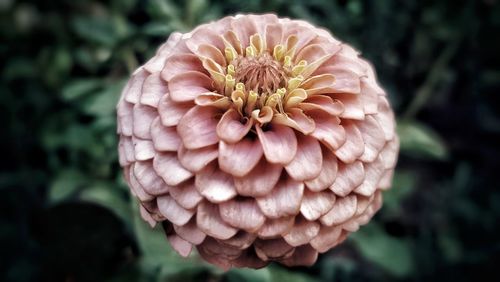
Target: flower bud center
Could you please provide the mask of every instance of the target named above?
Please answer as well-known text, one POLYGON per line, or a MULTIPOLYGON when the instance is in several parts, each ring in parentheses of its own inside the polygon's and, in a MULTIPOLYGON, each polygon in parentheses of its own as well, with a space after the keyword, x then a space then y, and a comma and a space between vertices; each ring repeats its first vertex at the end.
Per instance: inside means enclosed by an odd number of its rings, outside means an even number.
POLYGON ((285 86, 287 79, 286 74, 280 62, 276 61, 269 53, 265 52, 257 56, 253 56, 239 57, 232 62, 236 69, 235 78, 236 82, 242 82, 248 90, 252 90, 259 93, 274 93, 276 90, 285 86))

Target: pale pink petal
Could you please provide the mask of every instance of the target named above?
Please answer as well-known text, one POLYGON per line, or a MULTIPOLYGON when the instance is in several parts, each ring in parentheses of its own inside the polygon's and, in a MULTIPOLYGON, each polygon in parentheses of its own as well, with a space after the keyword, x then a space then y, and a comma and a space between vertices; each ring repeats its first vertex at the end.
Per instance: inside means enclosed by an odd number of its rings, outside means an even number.
MULTIPOLYGON (((203 246, 205 244, 201 244, 201 245, 196 246, 198 253, 203 260, 218 267, 222 270, 224 271, 228 271, 232 266, 232 262, 228 258, 212 253, 209 251, 203 246)), ((206 238, 209 239, 211 238, 206 238)))
POLYGON ((304 187, 303 183, 294 181, 290 178, 281 180, 268 195, 256 199, 259 206, 262 211, 267 217, 276 218, 299 214, 300 204, 302 199, 304 187))
POLYGON ((119 132, 121 135, 130 136, 133 134, 133 107, 134 105, 123 100, 122 100, 118 103, 117 108, 117 117, 118 117, 117 121, 119 132))
POLYGON ((203 198, 199 193, 196 188, 194 184, 194 180, 192 179, 179 185, 169 187, 169 192, 171 197, 175 199, 177 203, 186 209, 192 209, 196 207, 200 203, 203 198))
POLYGON ((326 189, 330 187, 334 182, 336 178, 338 166, 337 164, 337 160, 333 153, 328 149, 323 147, 322 153, 323 157, 322 165, 320 174, 315 178, 311 180, 305 181, 305 183, 309 190, 314 192, 318 192, 326 189))
POLYGON ((254 21, 248 17, 239 17, 234 19, 231 23, 232 30, 235 32, 238 38, 242 45, 243 46, 249 46, 249 40, 250 36, 255 34, 258 30, 256 25, 254 21))
POLYGON ((340 117, 346 119, 363 120, 365 116, 364 108, 363 103, 359 95, 355 95, 342 93, 338 93, 334 94, 331 94, 332 97, 341 101, 344 107, 344 111, 340 115, 340 117))
POLYGON ((123 136, 120 139, 119 143, 120 161, 120 165, 124 166, 129 164, 135 161, 134 149, 132 141, 132 138, 123 136))
POLYGON ((169 67, 162 69, 161 76, 164 80, 169 81, 175 76, 179 74, 182 74, 186 72, 195 71, 203 73, 205 71, 202 65, 201 61, 196 55, 192 54, 184 53, 179 54, 174 54, 167 59, 165 65, 169 67))
POLYGON ((252 139, 244 139, 234 144, 228 144, 222 140, 219 144, 219 155, 218 160, 220 169, 236 177, 242 177, 248 174, 257 164, 262 157, 263 153, 262 147, 258 139, 250 140, 252 139))
POLYGON ((270 263, 267 261, 261 260, 255 253, 254 249, 253 248, 249 248, 242 252, 242 253, 237 259, 233 260, 232 259, 232 264, 234 267, 238 267, 242 268, 245 267, 249 268, 258 269, 262 268, 268 265, 270 263))
POLYGON ((284 217, 273 219, 267 218, 264 224, 257 233, 260 238, 267 239, 275 238, 287 233, 292 227, 294 223, 294 216, 284 217))
POLYGON ((378 106, 379 94, 377 93, 375 88, 373 88, 367 81, 369 80, 365 77, 361 77, 361 91, 362 91, 360 96, 363 107, 365 114, 377 114, 378 112, 378 106))
POLYGON ((360 76, 356 73, 349 69, 345 68, 341 66, 331 65, 327 66, 327 63, 324 63, 325 66, 320 68, 317 73, 326 73, 334 75, 335 79, 335 83, 330 87, 331 93, 344 93, 359 94, 361 91, 360 80, 360 76))
POLYGON ((280 125, 271 125, 267 131, 263 131, 260 126, 256 126, 256 129, 258 136, 263 148, 264 154, 267 160, 272 163, 288 164, 292 161, 297 151, 297 140, 294 131, 288 127, 280 125))
POLYGON ((166 153, 158 153, 154 158, 153 162, 153 166, 156 171, 163 179, 167 185, 173 186, 177 185, 193 176, 193 174, 182 166, 177 158, 176 154, 172 152, 166 153))
POLYGON ((295 223, 288 233, 284 235, 284 238, 287 243, 295 247, 309 243, 311 239, 313 239, 318 233, 320 228, 320 224, 314 221, 309 221, 300 216, 296 218, 295 223))
POLYGON ((332 88, 335 84, 335 78, 336 77, 331 74, 322 74, 314 76, 313 76, 304 81, 300 86, 300 87, 305 89, 308 95, 308 96, 321 94, 328 93, 332 93, 332 88))
POLYGON ((284 27, 284 34, 283 38, 286 39, 290 36, 292 35, 296 36, 298 40, 295 46, 297 52, 299 51, 310 42, 315 38, 317 37, 317 33, 311 31, 310 27, 306 27, 300 24, 291 21, 283 25, 284 27))
POLYGON ((266 26, 265 34, 266 44, 268 51, 272 53, 274 46, 281 43, 282 39, 283 33, 282 25, 277 23, 278 24, 270 24, 266 26))
POLYGON ((365 196, 369 196, 373 194, 377 188, 377 186, 382 176, 385 171, 384 165, 382 160, 379 155, 375 162, 368 163, 364 163, 365 179, 361 185, 354 190, 357 193, 365 196))
POLYGON ((377 157, 384 146, 386 142, 385 140, 383 131, 376 120, 370 115, 368 115, 363 122, 357 122, 356 125, 360 131, 365 145, 364 151, 360 158, 361 161, 366 162, 373 162, 377 157))
POLYGON ((342 197, 346 196, 355 188, 360 185, 364 181, 365 177, 365 173, 362 162, 357 161, 351 164, 338 163, 338 169, 337 176, 334 182, 330 188, 335 194, 342 197))
POLYGON ((389 141, 393 139, 395 134, 395 124, 394 115, 390 107, 389 103, 385 97, 380 97, 379 95, 379 102, 378 107, 379 113, 375 115, 374 116, 374 117, 382 128, 383 131, 385 136, 386 141, 389 141))
POLYGON ((356 195, 357 197, 357 209, 355 215, 355 216, 359 216, 364 213, 369 206, 370 205, 371 205, 375 197, 375 194, 372 194, 369 196, 356 195))
POLYGON ((174 229, 177 234, 185 240, 195 245, 197 245, 201 244, 206 237, 206 234, 201 231, 198 227, 196 223, 196 219, 193 217, 189 222, 181 226, 175 225, 174 224, 174 229))
POLYGON ((315 128, 315 123, 313 119, 305 114, 302 109, 295 108, 288 109, 286 114, 274 114, 272 121, 273 124, 277 124, 292 128, 306 135, 307 135, 313 132, 315 128))
POLYGON ((282 166, 277 164, 273 164, 266 161, 265 158, 261 158, 260 162, 246 175, 242 177, 235 177, 234 181, 238 194, 245 196, 250 196, 255 197, 267 195, 274 187, 278 181, 280 177, 282 170, 282 166))
POLYGON ((281 262, 285 265, 290 267, 295 266, 309 266, 313 265, 316 261, 318 257, 318 252, 308 244, 297 247, 294 253, 291 257, 281 260, 281 262))
POLYGON ((172 48, 178 44, 182 37, 182 34, 178 32, 174 32, 170 34, 170 35, 166 43, 160 46, 157 51, 155 56, 151 59, 144 65, 144 69, 145 69, 151 73, 160 72, 164 67, 166 58, 169 56, 174 48, 172 48))
POLYGON ((189 49, 192 53, 198 54, 200 45, 211 45, 215 47, 220 50, 224 50, 224 45, 220 36, 217 32, 209 27, 200 27, 193 32, 190 38, 186 40, 186 44, 189 49))
POLYGON ((207 199, 211 202, 218 203, 226 201, 236 196, 236 191, 234 185, 232 176, 220 170, 215 162, 212 162, 196 174, 195 180, 195 184, 199 192, 207 199))
POLYGON ((298 145, 297 150, 295 157, 285 168, 289 175, 294 179, 298 181, 310 180, 318 177, 322 169, 323 162, 323 158, 320 145, 318 141, 314 138, 310 136, 303 135, 299 135, 297 138, 298 145))
POLYGON ((265 260, 275 259, 284 257, 288 255, 288 256, 294 252, 294 248, 287 243, 286 241, 281 238, 265 240, 256 240, 254 245, 257 256, 262 259, 265 260))
POLYGON ((157 200, 158 208, 162 215, 166 217, 169 221, 176 225, 183 225, 187 223, 191 218, 195 212, 194 210, 189 210, 185 209, 179 205, 177 203, 173 198, 168 195, 158 196, 157 200))
POLYGON ((224 114, 218 123, 216 129, 217 134, 221 140, 223 140, 229 143, 235 143, 241 140, 249 131, 253 124, 252 120, 247 118, 242 123, 242 118, 238 112, 234 109, 231 109, 224 113, 224 114))
POLYGON ((180 146, 178 153, 178 158, 183 167, 194 173, 199 171, 203 169, 207 165, 218 157, 219 152, 218 151, 218 144, 213 145, 197 149, 191 150, 186 149, 184 146, 180 146))
POLYGON ((212 107, 205 107, 195 106, 184 115, 177 126, 177 131, 181 138, 185 148, 190 149, 196 149, 215 144, 219 141, 216 131, 218 110, 212 107))
POLYGON ((169 95, 164 95, 160 100, 158 107, 158 112, 160 116, 162 124, 168 127, 177 125, 184 114, 193 106, 191 102, 185 103, 178 103, 171 100, 169 95))
POLYGON ((208 58, 212 60, 219 65, 223 67, 226 67, 226 60, 224 56, 221 51, 212 45, 206 44, 202 44, 198 46, 197 55, 203 58, 208 58))
POLYGON ((201 94, 212 91, 212 79, 208 76, 203 73, 195 71, 190 71, 181 73, 173 77, 168 81, 169 85, 170 95, 171 99, 176 102, 183 102, 192 101, 201 94))
POLYGON ((168 235, 167 238, 169 242, 172 247, 177 253, 183 257, 188 257, 191 252, 192 248, 192 244, 178 236, 174 234, 170 235, 168 235))
POLYGON ((339 224, 346 221, 354 215, 356 211, 357 207, 357 197, 354 195, 350 195, 342 198, 338 197, 336 200, 332 209, 327 213, 320 218, 321 223, 327 226, 330 226, 334 225, 339 224))
POLYGON ((152 141, 148 140, 144 140, 132 137, 132 143, 134 147, 134 152, 135 160, 140 161, 148 160, 153 158, 156 154, 152 141))
POLYGON ((157 110, 154 108, 149 106, 145 106, 140 104, 136 104, 133 109, 133 134, 137 137, 144 139, 151 139, 150 130, 151 124, 154 119, 158 116, 157 110))
POLYGON ((328 96, 320 95, 315 95, 308 98, 303 102, 299 104, 299 107, 305 111, 312 110, 320 110, 325 112, 333 116, 339 116, 344 110, 344 105, 340 101, 336 100, 332 100, 332 98, 328 96))
POLYGON ((147 77, 144 83, 142 90, 142 94, 140 98, 140 103, 144 105, 150 106, 156 108, 162 96, 166 95, 168 92, 167 83, 163 80, 161 78, 159 73, 154 73, 147 77))
POLYGON ((314 137, 323 143, 327 147, 331 150, 334 150, 342 146, 346 141, 346 133, 344 127, 339 124, 340 122, 339 118, 330 115, 324 114, 317 114, 312 118, 314 118, 316 126, 314 131, 310 135, 314 137))
POLYGON ((351 123, 344 125, 346 136, 346 142, 339 148, 335 151, 335 155, 341 160, 345 163, 352 163, 362 155, 364 151, 365 147, 361 133, 357 126, 351 123))
POLYGON ((141 69, 135 73, 134 74, 127 84, 124 90, 122 95, 124 95, 126 101, 130 103, 135 104, 139 103, 140 98, 142 90, 143 84, 148 75, 149 75, 147 71, 141 69))
POLYGON ((394 170, 392 169, 387 169, 383 174, 377 186, 378 186, 379 189, 383 190, 387 190, 391 187, 392 183, 393 173, 394 175, 394 170))
POLYGON ((235 235, 238 231, 237 229, 232 227, 228 224, 224 222, 220 216, 218 206, 210 203, 206 201, 204 201, 199 204, 197 208, 196 219, 198 228, 206 234, 215 238, 224 240, 230 238, 235 235))
POLYGON ((139 205, 140 212, 141 218, 147 222, 152 228, 155 227, 156 223, 156 222, 152 217, 150 213, 141 205, 139 205))
POLYGON ((314 192, 309 191, 305 189, 300 209, 302 215, 308 220, 313 221, 330 211, 333 206, 335 202, 336 198, 334 193, 330 191, 314 192))
POLYGON ((136 178, 141 185, 148 194, 153 195, 159 195, 167 193, 169 190, 169 186, 165 184, 165 183, 156 173, 150 160, 146 162, 136 162, 133 167, 134 174, 136 178))
POLYGON ((219 241, 225 245, 228 245, 232 247, 234 247, 241 250, 246 249, 255 241, 256 237, 254 234, 243 231, 240 230, 237 234, 230 238, 226 240, 221 240, 219 241))
POLYGON ((338 244, 342 232, 342 228, 338 226, 332 226, 330 227, 326 226, 322 226, 319 232, 315 238, 311 240, 310 244, 315 248, 318 252, 323 253, 329 250, 338 244))
POLYGON ((246 198, 244 199, 236 199, 230 200, 219 205, 219 211, 222 219, 229 224, 234 227, 245 230, 249 232, 254 232, 260 228, 265 222, 265 217, 260 210, 254 199, 250 198, 246 198))
POLYGON ((128 174, 129 178, 130 189, 133 195, 135 195, 141 202, 145 202, 150 201, 155 197, 145 192, 144 189, 137 180, 133 172, 133 169, 130 169, 128 174))
POLYGON ((161 122, 160 117, 156 117, 153 121, 151 125, 151 136, 153 143, 155 149, 159 151, 177 151, 181 142, 179 135, 177 133, 175 126, 169 127, 165 127, 161 122))
POLYGON ((387 169, 391 169, 395 167, 397 160, 399 149, 399 139, 396 135, 395 138, 392 140, 386 143, 384 147, 380 153, 380 155, 384 163, 384 167, 387 169))

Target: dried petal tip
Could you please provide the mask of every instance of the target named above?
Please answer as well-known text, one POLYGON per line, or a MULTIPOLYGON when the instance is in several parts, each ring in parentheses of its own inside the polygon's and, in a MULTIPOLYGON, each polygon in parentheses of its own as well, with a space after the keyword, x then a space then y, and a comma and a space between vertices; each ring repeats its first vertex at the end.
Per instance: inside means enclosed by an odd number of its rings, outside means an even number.
POLYGON ((347 235, 367 223, 382 205, 382 191, 390 187, 399 148, 394 116, 385 93, 377 83, 372 66, 359 56, 351 47, 336 40, 327 32, 303 21, 280 19, 273 15, 238 15, 200 26, 188 34, 173 33, 158 50, 155 56, 133 74, 118 103, 119 159, 132 194, 139 199, 141 216, 152 226, 162 222, 170 245, 182 256, 188 256, 194 246, 203 259, 222 268, 241 267, 262 268, 273 260, 288 266, 313 264, 319 255, 341 243, 347 235))

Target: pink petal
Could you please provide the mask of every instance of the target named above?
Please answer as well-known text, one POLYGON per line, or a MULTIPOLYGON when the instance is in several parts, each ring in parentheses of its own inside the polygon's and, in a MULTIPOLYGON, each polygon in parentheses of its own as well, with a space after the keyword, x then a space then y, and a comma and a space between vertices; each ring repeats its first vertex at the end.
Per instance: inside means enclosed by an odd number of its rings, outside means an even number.
POLYGON ((267 162, 264 157, 260 161, 249 173, 242 177, 235 177, 234 182, 239 195, 246 196, 250 196, 255 197, 267 195, 274 187, 278 181, 280 177, 282 170, 281 165, 273 164, 267 162))
POLYGON ((369 196, 373 194, 377 188, 378 183, 382 176, 385 171, 384 165, 381 158, 379 156, 376 161, 369 163, 364 163, 365 179, 361 185, 357 187, 354 191, 359 194, 366 196, 369 196))
POLYGON ((280 125, 271 125, 270 129, 266 131, 263 131, 260 126, 256 126, 256 129, 258 136, 263 148, 264 154, 267 160, 272 163, 288 164, 292 161, 297 151, 297 140, 294 131, 288 127, 280 125))
POLYGON ((161 76, 164 80, 169 81, 175 76, 179 74, 182 74, 186 72, 195 71, 203 73, 205 71, 202 65, 201 61, 197 56, 193 54, 182 53, 180 54, 174 54, 167 59, 165 63, 165 67, 161 73, 161 76))
POLYGON ((308 95, 308 96, 321 94, 328 93, 332 93, 332 91, 331 90, 335 83, 335 78, 336 77, 331 74, 322 74, 314 76, 313 76, 304 81, 300 86, 301 88, 305 89, 308 95))
POLYGON ((143 84, 148 75, 148 72, 147 72, 142 69, 141 68, 138 72, 134 73, 132 77, 127 84, 123 91, 123 95, 124 95, 126 101, 130 103, 135 104, 139 103, 140 98, 142 90, 143 84))
POLYGON ((212 91, 212 79, 208 76, 200 72, 194 71, 187 71, 179 74, 173 77, 169 80, 169 84, 170 96, 173 101, 178 102, 183 102, 192 101, 201 94, 212 91))
POLYGON ((290 21, 283 25, 284 27, 284 34, 283 38, 285 39, 289 37, 290 35, 294 35, 296 36, 298 40, 295 46, 297 52, 299 51, 310 42, 315 38, 317 37, 317 33, 311 31, 310 27, 306 27, 300 24, 293 22, 290 21))
POLYGON ((331 94, 332 97, 341 101, 344 106, 344 110, 339 117, 346 119, 363 120, 365 116, 364 108, 363 103, 359 95, 348 94, 340 93, 335 94, 331 94))
POLYGON ((156 173, 150 160, 147 162, 135 162, 133 168, 134 174, 137 180, 148 194, 153 195, 159 195, 167 193, 169 191, 169 187, 165 183, 156 173))
POLYGON ((169 187, 169 192, 172 198, 174 198, 179 205, 186 209, 192 209, 196 207, 203 198, 198 192, 194 184, 194 180, 190 180, 181 184, 177 186, 173 186, 169 187))
POLYGON ((243 250, 248 248, 255 241, 256 237, 255 235, 244 231, 239 230, 237 234, 230 238, 226 240, 222 240, 221 242, 225 245, 230 245, 228 246, 234 247, 240 250, 243 250))
POLYGON ((284 237, 285 241, 292 246, 296 247, 302 245, 306 244, 318 234, 320 228, 320 224, 314 221, 309 221, 301 217, 297 217, 295 223, 288 233, 284 237))
POLYGON ((235 32, 243 47, 244 46, 249 46, 249 40, 250 36, 256 34, 257 32, 257 27, 254 21, 248 17, 239 17, 234 19, 231 23, 232 30, 235 32))
POLYGON ((134 147, 135 159, 135 160, 140 161, 148 160, 153 158, 154 157, 156 152, 155 153, 154 147, 152 141, 148 140, 144 140, 132 137, 132 142, 134 147))
POLYGON ((167 185, 173 186, 177 185, 193 176, 193 174, 182 166, 177 158, 176 154, 172 152, 166 153, 158 153, 155 157, 153 161, 153 166, 156 171, 163 179, 167 185))
POLYGON ((224 45, 220 36, 217 32, 209 27, 199 27, 192 33, 190 38, 186 40, 186 44, 189 49, 192 52, 196 54, 200 51, 198 51, 200 45, 211 45, 215 47, 220 50, 224 50, 224 45))
POLYGON ((391 187, 392 183, 393 173, 394 175, 394 170, 392 169, 388 169, 390 170, 386 170, 382 176, 377 186, 378 186, 379 189, 383 190, 387 190, 391 187))
POLYGON ((384 168, 389 169, 394 168, 396 164, 399 150, 399 138, 396 136, 394 139, 386 143, 384 147, 380 153, 380 155, 384 163, 384 168))
POLYGON ((323 159, 320 145, 316 139, 312 137, 304 135, 299 135, 297 139, 298 146, 297 151, 294 158, 285 168, 289 175, 294 179, 298 181, 310 180, 316 178, 321 173, 323 162, 322 164, 323 159))
POLYGON ((133 109, 133 132, 135 136, 144 139, 151 139, 150 130, 151 125, 153 121, 158 115, 156 109, 149 106, 145 106, 140 104, 136 104, 133 109))
POLYGON ((183 225, 187 223, 191 218, 195 212, 195 211, 185 209, 179 205, 177 203, 173 198, 168 195, 164 195, 157 198, 158 208, 162 215, 166 217, 169 221, 176 225, 183 225))
POLYGON ((219 139, 216 133, 217 118, 218 110, 212 107, 205 107, 195 106, 184 115, 177 126, 177 131, 181 138, 185 147, 188 149, 197 149, 218 143, 219 139))
POLYGON ((395 124, 394 115, 390 107, 389 103, 385 97, 379 97, 379 102, 378 107, 379 113, 375 115, 374 116, 374 117, 382 128, 384 132, 385 137, 386 141, 389 141, 393 139, 395 134, 395 124))
POLYGON ((335 150, 341 146, 346 142, 346 135, 345 130, 343 126, 339 125, 340 120, 336 117, 331 116, 326 114, 317 114, 312 118, 314 118, 316 126, 314 131, 310 135, 314 137, 323 143, 327 147, 331 150, 335 150))
POLYGON ((241 122, 242 118, 238 112, 233 109, 226 111, 218 123, 216 128, 217 134, 221 140, 223 140, 229 143, 235 143, 241 140, 249 131, 253 124, 252 119, 246 119, 245 122, 241 122))
POLYGON ((336 178, 338 166, 336 157, 333 154, 329 149, 323 148, 322 152, 323 158, 323 162, 320 174, 315 178, 311 180, 305 181, 306 186, 313 192, 318 192, 326 189, 330 187, 334 182, 336 178))
POLYGON ((123 100, 120 100, 117 106, 117 115, 118 119, 117 121, 119 130, 121 134, 127 136, 131 136, 133 133, 133 107, 134 105, 123 100))
POLYGON ((297 247, 293 255, 289 258, 287 258, 281 261, 284 265, 291 267, 292 266, 309 266, 313 265, 316 261, 318 256, 318 252, 308 244, 297 247))
POLYGON ((270 194, 256 199, 258 204, 262 211, 267 217, 273 218, 286 217, 284 216, 296 215, 300 209, 300 204, 302 199, 304 187, 303 183, 294 181, 288 177, 286 180, 281 180, 272 191, 270 194))
POLYGON ((335 84, 331 88, 331 93, 344 93, 359 94, 361 91, 360 80, 360 76, 356 73, 349 69, 339 66, 334 65, 326 66, 325 62, 325 66, 318 69, 318 73, 328 73, 334 75, 336 79, 335 84))
POLYGON ((285 217, 273 219, 267 218, 263 226, 259 230, 257 234, 260 238, 267 239, 275 238, 287 233, 292 227, 294 223, 294 216, 285 217))
POLYGON ((284 257, 294 252, 294 248, 287 243, 286 241, 281 238, 266 240, 257 240, 254 245, 257 256, 263 260, 270 260, 284 257))
POLYGON ((130 189, 133 195, 135 195, 141 202, 145 202, 150 201, 155 197, 145 192, 143 188, 137 180, 133 172, 133 169, 130 169, 129 174, 129 183, 130 189))
POLYGON ((221 51, 212 45, 206 44, 202 44, 198 46, 197 55, 203 58, 208 58, 212 60, 219 65, 223 67, 226 67, 226 60, 224 56, 221 51))
POLYGON ((227 173, 237 177, 242 177, 250 172, 257 164, 262 157, 263 153, 262 147, 258 139, 251 140, 249 139, 244 139, 234 144, 228 144, 223 141, 219 142, 219 155, 218 160, 220 169, 227 173))
POLYGON ((274 24, 270 24, 266 26, 265 35, 267 49, 271 52, 272 52, 275 46, 276 45, 281 43, 283 34, 282 25, 278 23, 274 24))
POLYGON ((363 154, 360 158, 361 161, 366 162, 372 162, 375 160, 386 143, 383 131, 376 120, 372 116, 368 115, 363 122, 357 122, 356 125, 361 132, 365 147, 363 154))
POLYGON ((339 148, 335 152, 336 156, 341 160, 346 163, 352 163, 362 155, 364 151, 365 146, 360 130, 352 123, 344 125, 346 136, 346 142, 339 148))
POLYGON ((166 82, 162 80, 159 73, 154 73, 147 77, 144 83, 142 90, 142 94, 140 98, 140 102, 141 104, 153 107, 157 107, 161 97, 167 94, 168 90, 166 82))
POLYGON ((275 114, 272 120, 272 124, 277 124, 292 128, 306 135, 307 135, 313 132, 315 128, 315 123, 313 119, 305 114, 301 109, 296 108, 292 108, 287 111, 287 114, 275 114))
POLYGON ((268 265, 270 263, 269 262, 261 260, 261 259, 257 257, 253 249, 249 248, 242 252, 242 254, 236 259, 232 261, 233 266, 242 268, 245 267, 256 269, 259 269, 264 267, 268 265))
POLYGON ((330 191, 314 192, 309 191, 306 189, 303 197, 300 209, 302 215, 308 220, 313 221, 317 219, 331 210, 334 204, 336 199, 335 194, 330 191))
POLYGON ((183 146, 180 147, 178 151, 178 158, 183 167, 194 173, 201 170, 211 162, 217 158, 219 153, 217 144, 215 144, 210 146, 192 150, 188 150, 183 146))
POLYGON ((175 231, 180 237, 189 242, 195 245, 197 245, 201 244, 206 237, 206 234, 201 231, 198 227, 196 223, 196 219, 194 217, 186 224, 181 226, 175 225, 174 226, 175 231))
POLYGON ((191 252, 192 248, 192 244, 186 241, 179 236, 172 234, 173 235, 168 235, 167 238, 169 242, 172 247, 177 253, 183 257, 188 257, 191 252))
POLYGON ((140 208, 140 212, 141 218, 147 222, 152 228, 155 227, 156 223, 156 222, 145 208, 141 205, 138 207, 140 208))
POLYGON ((335 202, 333 208, 327 213, 320 218, 321 223, 327 226, 331 226, 334 225, 339 224, 348 220, 355 214, 357 206, 357 197, 354 195, 350 195, 342 198, 338 197, 335 202))
POLYGON ((308 98, 298 106, 305 111, 310 110, 320 110, 325 112, 333 116, 339 116, 344 110, 344 105, 337 100, 332 100, 332 98, 328 96, 320 95, 315 95, 308 98))
POLYGON ((203 201, 198 205, 196 218, 197 222, 198 228, 206 234, 215 238, 224 240, 230 238, 236 234, 238 230, 225 223, 220 216, 218 206, 205 201, 203 201))
POLYGON ((241 200, 236 199, 230 200, 219 205, 219 211, 222 219, 229 224, 234 227, 245 230, 249 232, 254 232, 260 228, 265 222, 265 217, 260 210, 256 203, 254 199, 250 198, 245 199, 241 200))
POLYGON ((310 244, 315 248, 318 252, 323 253, 329 250, 338 244, 340 240, 339 240, 342 233, 342 228, 338 226, 332 226, 330 227, 326 226, 322 226, 319 232, 315 238, 311 240, 310 244))
POLYGON ((155 150, 162 151, 177 151, 181 142, 179 135, 177 133, 175 126, 167 127, 163 126, 161 122, 160 117, 156 117, 153 121, 151 125, 151 136, 155 150))
POLYGON ((362 162, 358 161, 350 164, 339 163, 338 169, 337 176, 336 180, 330 188, 335 194, 342 197, 346 196, 354 189, 360 185, 364 181, 365 177, 365 173, 362 162))
POLYGON ((377 93, 375 88, 373 88, 366 77, 362 77, 361 80, 361 91, 362 91, 360 96, 365 114, 377 114, 378 110, 378 103, 379 97, 378 99, 379 94, 377 93))
POLYGON ((120 137, 119 146, 120 158, 124 158, 123 159, 120 163, 121 166, 127 165, 135 161, 134 148, 132 141, 132 138, 123 136, 120 137), (124 163, 121 162, 123 161, 124 163))
POLYGON ((196 174, 195 180, 195 184, 199 192, 207 199, 211 202, 218 203, 226 201, 236 196, 236 191, 234 186, 233 179, 230 175, 220 170, 214 161, 203 169, 196 174))
POLYGON ((171 100, 169 95, 164 95, 160 100, 158 107, 158 112, 160 116, 162 124, 167 127, 172 126, 176 126, 187 111, 193 107, 192 103, 178 103, 171 100))

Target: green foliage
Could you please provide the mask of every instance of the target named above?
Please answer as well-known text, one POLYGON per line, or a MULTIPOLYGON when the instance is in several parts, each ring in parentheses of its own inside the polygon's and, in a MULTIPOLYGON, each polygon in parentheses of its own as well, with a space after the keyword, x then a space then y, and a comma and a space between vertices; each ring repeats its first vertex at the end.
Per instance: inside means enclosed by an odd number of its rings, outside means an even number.
POLYGON ((2 213, 0 217, 0 281, 288 281, 444 281, 491 280, 500 259, 498 239, 500 215, 497 171, 500 166, 500 123, 498 90, 500 86, 500 39, 500 5, 495 1, 463 1, 261 0, 198 0, 180 1, 168 0, 46 1, 25 0, 21 1, 0 1, 0 57, 2 62, 0 85, 0 119, 2 123, 0 183, 2 213), (273 264, 261 270, 235 269, 226 273, 205 263, 195 253, 184 260, 170 248, 160 226, 151 229, 142 219, 118 168, 115 105, 130 73, 154 54, 158 47, 172 31, 187 31, 199 24, 227 15, 245 12, 261 13, 270 11, 288 17, 304 19, 330 30, 337 38, 354 46, 372 62, 397 114, 401 151, 392 189, 384 193, 384 206, 374 219, 337 248, 321 256, 315 266, 308 268, 287 268, 273 264))

